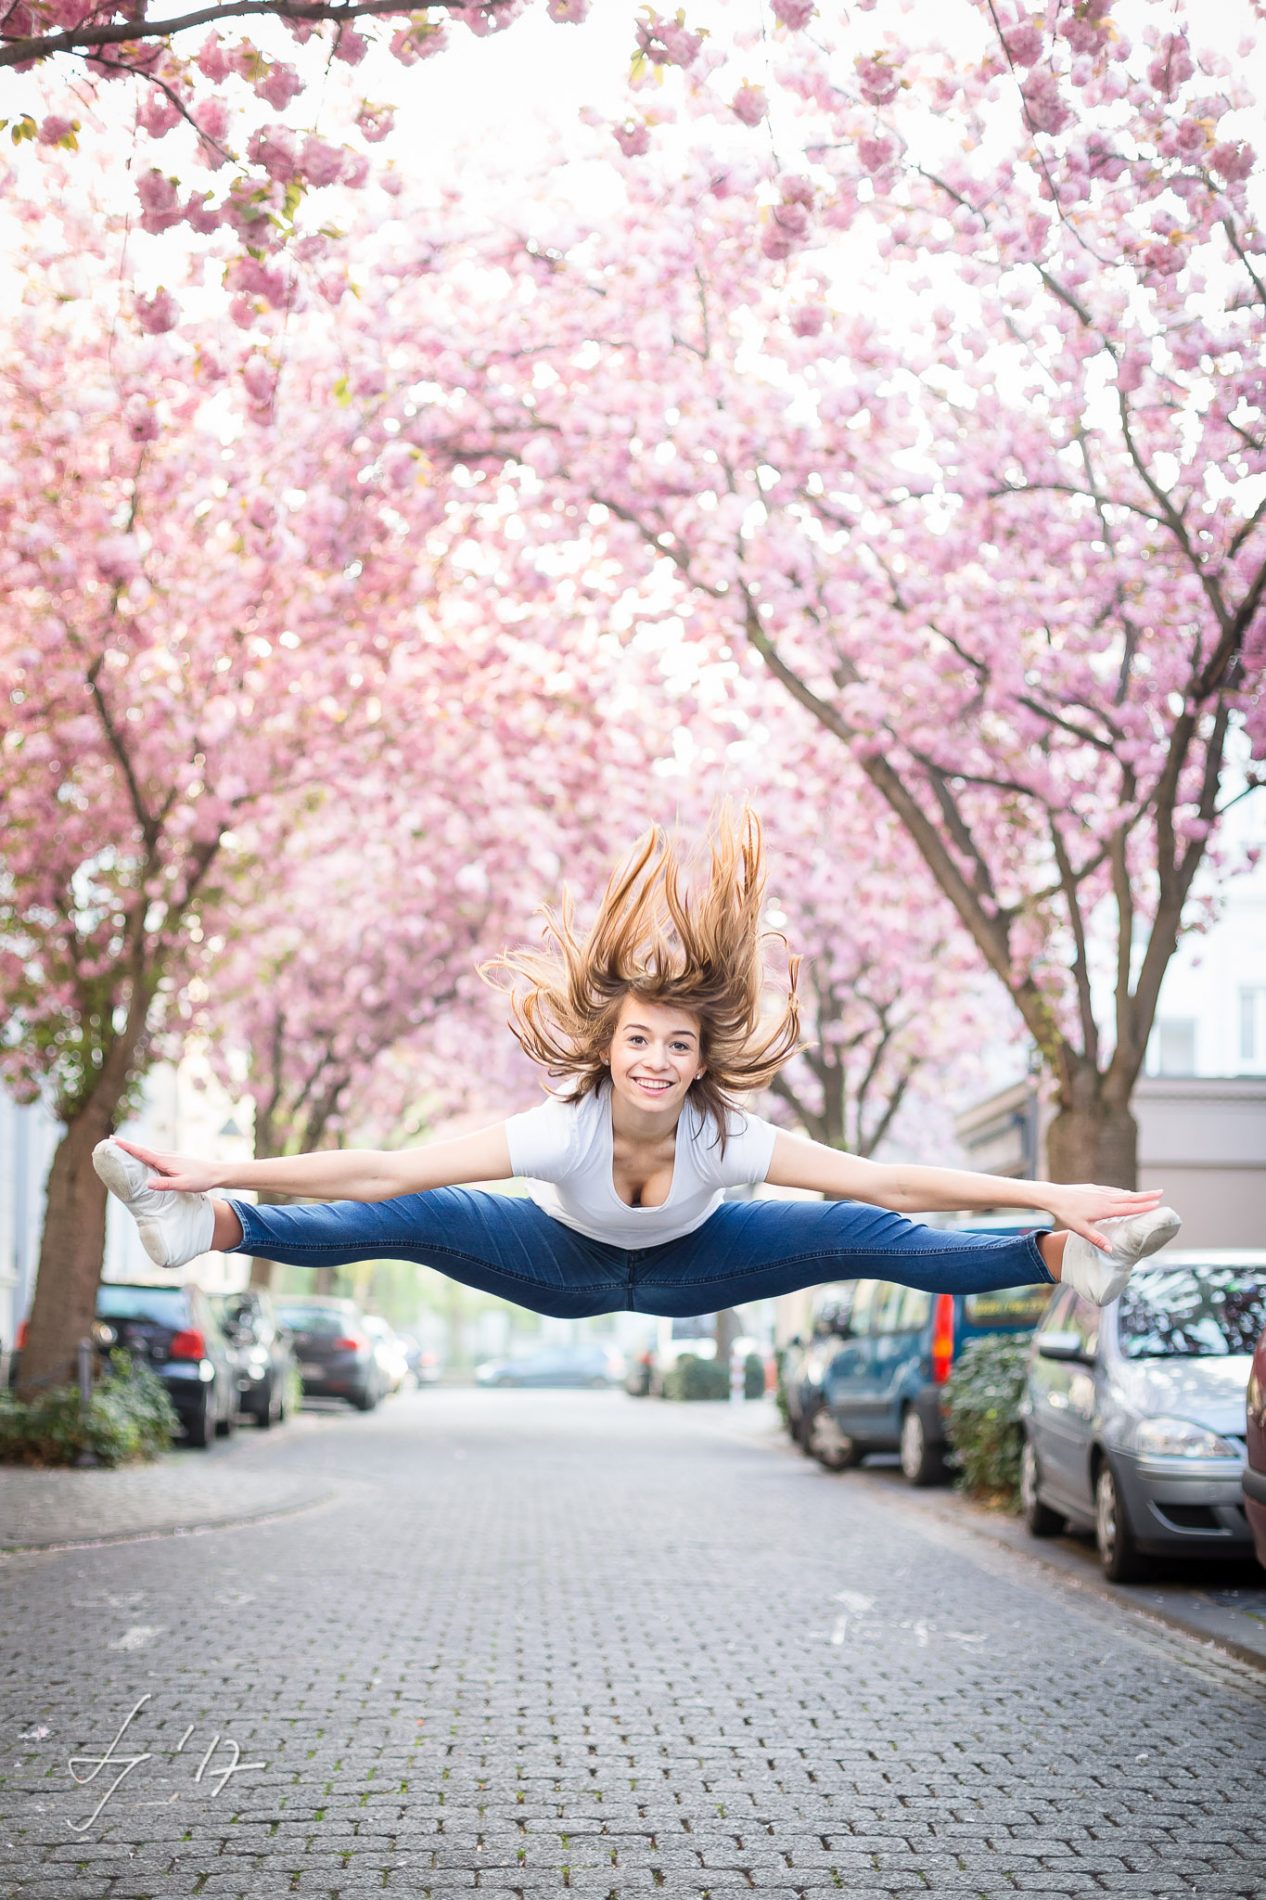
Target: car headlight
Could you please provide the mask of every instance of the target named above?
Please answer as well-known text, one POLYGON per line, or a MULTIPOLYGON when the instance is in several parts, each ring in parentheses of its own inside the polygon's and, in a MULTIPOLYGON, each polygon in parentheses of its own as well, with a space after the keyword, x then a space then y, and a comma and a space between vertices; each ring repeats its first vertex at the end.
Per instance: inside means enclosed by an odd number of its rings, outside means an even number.
POLYGON ((1240 1458, 1241 1451, 1238 1445, 1209 1429, 1189 1420, 1162 1416, 1141 1421, 1134 1432, 1134 1450, 1143 1454, 1199 1458, 1240 1458))

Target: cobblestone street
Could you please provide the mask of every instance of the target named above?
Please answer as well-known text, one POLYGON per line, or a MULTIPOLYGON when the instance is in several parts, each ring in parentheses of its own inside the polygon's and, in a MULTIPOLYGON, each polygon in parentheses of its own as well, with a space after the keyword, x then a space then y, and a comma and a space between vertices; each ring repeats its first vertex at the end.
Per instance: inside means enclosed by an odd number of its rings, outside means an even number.
POLYGON ((666 1406, 615 1395, 452 1391, 405 1392, 368 1417, 330 1407, 249 1448, 253 1471, 283 1460, 294 1509, 244 1526, 0 1558, 6 1637, 0 1741, 0 1893, 8 1900, 257 1900, 453 1894, 733 1897, 1055 1894, 1266 1897, 1266 1677, 1194 1639, 1148 1622, 936 1514, 910 1511, 859 1472, 833 1478, 771 1438, 742 1433, 723 1406, 666 1406))

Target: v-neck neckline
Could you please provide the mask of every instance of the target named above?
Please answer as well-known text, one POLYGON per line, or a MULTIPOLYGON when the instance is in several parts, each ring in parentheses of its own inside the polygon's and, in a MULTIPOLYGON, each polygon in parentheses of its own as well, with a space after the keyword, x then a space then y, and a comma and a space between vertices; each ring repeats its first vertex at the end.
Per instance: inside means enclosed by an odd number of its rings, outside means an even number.
POLYGON ((604 1177, 612 1198, 622 1208, 634 1214, 660 1212, 671 1203, 678 1176, 681 1122, 690 1104, 684 1103, 675 1128, 673 1166, 668 1193, 663 1202, 648 1206, 630 1203, 620 1195, 614 1181, 614 1134, 613 1115, 614 1087, 609 1081, 605 1086, 606 1102, 603 1120, 606 1142, 604 1177))

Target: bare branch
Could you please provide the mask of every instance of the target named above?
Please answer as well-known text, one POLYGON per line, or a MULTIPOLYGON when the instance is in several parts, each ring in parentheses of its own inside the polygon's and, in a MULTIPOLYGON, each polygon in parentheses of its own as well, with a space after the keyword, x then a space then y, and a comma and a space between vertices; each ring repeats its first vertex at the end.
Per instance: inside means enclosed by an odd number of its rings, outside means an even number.
MULTIPOLYGON (((210 4, 157 21, 138 15, 121 24, 95 26, 88 22, 60 33, 9 40, 0 47, 0 68, 41 61, 63 53, 74 53, 110 45, 125 45, 164 40, 200 25, 220 23, 231 18, 277 18, 318 23, 333 20, 342 24, 360 18, 395 15, 408 18, 409 8, 394 0, 287 0, 224 0, 218 4, 210 4)), ((459 13, 466 10, 467 0, 430 0, 430 3, 459 13)))

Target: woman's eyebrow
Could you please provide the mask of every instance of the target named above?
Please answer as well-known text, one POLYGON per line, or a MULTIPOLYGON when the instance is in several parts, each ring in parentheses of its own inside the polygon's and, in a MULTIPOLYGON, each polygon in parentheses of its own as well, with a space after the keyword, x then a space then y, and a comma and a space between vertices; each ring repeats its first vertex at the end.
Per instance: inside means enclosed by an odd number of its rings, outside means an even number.
MULTIPOLYGON (((672 1037, 683 1038, 697 1039, 695 1032, 684 1029, 671 1031, 672 1037)), ((648 1034, 652 1033, 648 1026, 635 1023, 629 1023, 624 1026, 626 1032, 632 1030, 638 1030, 648 1034)))

